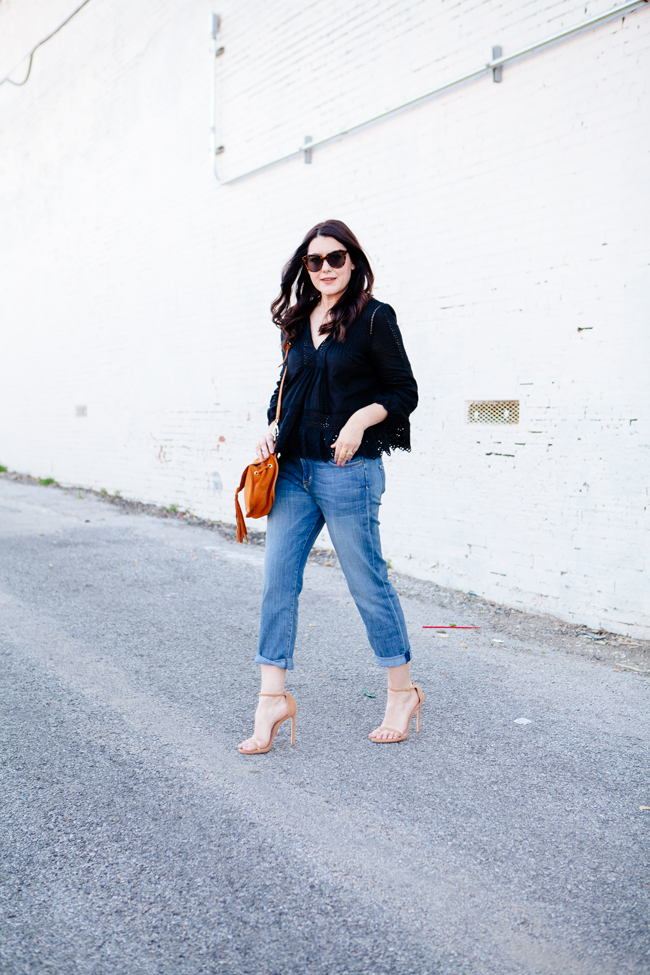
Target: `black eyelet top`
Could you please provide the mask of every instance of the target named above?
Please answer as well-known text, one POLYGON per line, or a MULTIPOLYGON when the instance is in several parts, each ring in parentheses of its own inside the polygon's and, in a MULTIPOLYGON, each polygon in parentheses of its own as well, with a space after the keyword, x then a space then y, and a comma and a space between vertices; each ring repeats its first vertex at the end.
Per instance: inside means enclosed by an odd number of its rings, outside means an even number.
MULTIPOLYGON (((406 354, 394 311, 390 305, 371 299, 363 313, 346 332, 345 341, 341 343, 328 336, 316 350, 313 343, 308 319, 291 347, 288 357, 276 451, 285 456, 297 456, 315 460, 330 460, 333 455, 332 444, 351 415, 360 409, 377 402, 387 410, 388 416, 380 423, 367 428, 356 456, 375 458, 394 449, 410 450, 410 416, 418 402, 417 386, 406 354)), ((269 423, 275 418, 279 380, 268 410, 269 423)))

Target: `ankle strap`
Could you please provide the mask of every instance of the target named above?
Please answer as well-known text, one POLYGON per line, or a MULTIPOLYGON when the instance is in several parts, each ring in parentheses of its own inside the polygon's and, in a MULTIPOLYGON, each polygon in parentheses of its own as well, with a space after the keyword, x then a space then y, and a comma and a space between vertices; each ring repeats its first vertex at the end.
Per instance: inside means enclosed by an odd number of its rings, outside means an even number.
POLYGON ((284 693, 276 694, 267 694, 261 693, 257 696, 263 697, 261 696, 270 697, 284 697, 286 696, 286 692, 282 692, 284 693))
POLYGON ((414 685, 412 685, 407 688, 397 689, 388 687, 388 690, 395 692, 405 692, 410 691, 414 689, 414 685))

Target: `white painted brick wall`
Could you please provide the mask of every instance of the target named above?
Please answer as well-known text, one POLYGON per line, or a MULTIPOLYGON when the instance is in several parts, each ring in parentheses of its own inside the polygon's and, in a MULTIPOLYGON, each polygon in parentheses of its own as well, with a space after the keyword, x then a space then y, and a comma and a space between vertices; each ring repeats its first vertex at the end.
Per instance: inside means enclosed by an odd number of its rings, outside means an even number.
MULTIPOLYGON (((13 468, 233 521, 233 491, 261 426, 279 362, 278 337, 267 312, 284 262, 308 227, 328 215, 349 221, 375 262, 378 297, 394 304, 421 388, 421 404, 413 419, 413 453, 391 458, 383 518, 384 548, 396 568, 515 605, 638 636, 649 636, 648 561, 649 449, 648 316, 650 120, 648 116, 650 10, 641 10, 505 69, 501 86, 483 79, 314 153, 311 167, 295 160, 235 185, 219 187, 211 174, 208 139, 210 94, 209 12, 220 12, 225 55, 218 60, 220 171, 227 176, 432 87, 489 59, 494 43, 507 53, 608 8, 610 1, 493 0, 223 1, 216 9, 206 0, 94 0, 38 53, 26 87, 0 87, 0 287, 2 324, 0 462, 13 468), (521 422, 513 427, 466 426, 463 404, 475 398, 521 400, 521 422), (76 405, 87 405, 87 418, 75 417, 76 405)), ((72 0, 0 0, 0 78, 78 5, 72 0)))

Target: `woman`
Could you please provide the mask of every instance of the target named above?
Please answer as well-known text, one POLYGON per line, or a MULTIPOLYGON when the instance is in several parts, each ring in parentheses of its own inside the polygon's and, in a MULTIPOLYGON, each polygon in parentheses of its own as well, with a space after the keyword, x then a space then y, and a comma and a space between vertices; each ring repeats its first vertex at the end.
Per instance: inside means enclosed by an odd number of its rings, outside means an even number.
MULTIPOLYGON (((410 680, 411 653, 403 613, 381 554, 378 512, 386 482, 381 455, 393 448, 410 449, 409 416, 417 404, 417 389, 392 308, 372 298, 373 273, 358 240, 344 223, 331 219, 312 228, 283 270, 281 293, 271 306, 274 321, 282 330, 282 350, 288 351, 279 427, 272 421, 255 448, 260 461, 276 451, 280 459, 275 501, 268 518, 261 622, 256 662, 261 663, 262 683, 253 736, 238 747, 243 755, 269 751, 279 724, 291 717, 293 742, 296 702, 284 689, 286 671, 293 669, 293 653, 304 567, 312 545, 326 523, 349 587, 364 622, 378 665, 387 668, 388 692, 384 723, 368 735, 376 744, 405 740, 416 711, 418 732, 423 694, 410 680)), ((275 415, 280 382, 267 413, 270 422, 275 415)))

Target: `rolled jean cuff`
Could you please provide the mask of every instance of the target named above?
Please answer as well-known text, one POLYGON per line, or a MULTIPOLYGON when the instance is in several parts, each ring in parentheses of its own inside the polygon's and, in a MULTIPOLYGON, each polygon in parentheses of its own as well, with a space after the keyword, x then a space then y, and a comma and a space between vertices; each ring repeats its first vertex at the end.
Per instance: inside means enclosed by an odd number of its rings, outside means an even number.
POLYGON ((293 670, 294 666, 293 658, 285 659, 272 659, 266 658, 258 653, 255 658, 255 663, 266 665, 270 665, 278 667, 282 669, 293 670))
POLYGON ((375 656, 376 662, 379 666, 389 668, 403 665, 411 661, 411 653, 409 649, 407 652, 393 657, 375 656))

